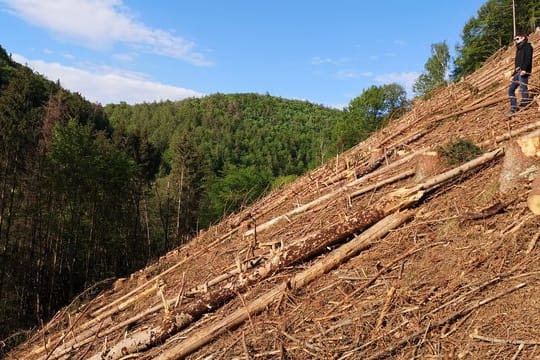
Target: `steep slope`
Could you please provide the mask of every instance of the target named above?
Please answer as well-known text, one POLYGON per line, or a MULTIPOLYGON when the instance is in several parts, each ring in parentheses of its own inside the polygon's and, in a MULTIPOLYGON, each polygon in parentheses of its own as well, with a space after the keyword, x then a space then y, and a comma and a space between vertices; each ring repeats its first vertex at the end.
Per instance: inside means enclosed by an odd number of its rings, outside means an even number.
MULTIPOLYGON (((504 150, 512 140, 540 128, 540 114, 537 102, 509 118, 507 96, 508 70, 512 68, 514 49, 509 47, 494 55, 474 74, 418 103, 403 118, 321 167, 205 231, 187 245, 168 254, 154 264, 125 279, 118 279, 114 287, 87 301, 84 294, 9 355, 10 359, 84 359, 88 358, 189 359, 275 358, 306 359, 448 358, 492 359, 533 358, 540 355, 540 302, 537 296, 540 290, 539 218, 526 207, 530 182, 504 194, 499 191, 501 172, 508 162, 504 150), (430 162, 437 147, 466 137, 484 150, 483 155, 461 166, 430 162)), ((531 89, 538 91, 540 83, 540 56, 535 55, 531 89)), ((540 49, 540 32, 529 37, 535 49, 540 49)))

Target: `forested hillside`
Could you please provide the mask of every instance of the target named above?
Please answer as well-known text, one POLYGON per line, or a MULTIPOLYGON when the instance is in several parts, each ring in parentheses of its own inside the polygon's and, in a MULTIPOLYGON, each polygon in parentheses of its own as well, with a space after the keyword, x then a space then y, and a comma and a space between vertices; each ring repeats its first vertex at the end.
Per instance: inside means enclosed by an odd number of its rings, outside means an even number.
POLYGON ((121 131, 145 140, 163 156, 157 176, 158 184, 165 181, 168 185, 159 187, 164 196, 175 200, 169 209, 164 209, 165 213, 173 212, 171 222, 180 217, 184 228, 192 227, 195 222, 204 227, 243 204, 248 204, 271 188, 320 164, 336 153, 333 130, 344 112, 301 101, 290 100, 255 94, 216 94, 199 99, 189 99, 178 102, 165 102, 132 106, 125 104, 109 105, 104 108, 114 128, 121 131), (184 203, 185 213, 178 214, 176 209, 177 203, 184 203))
MULTIPOLYGON (((540 328, 538 293, 540 289, 539 207, 540 185, 539 158, 540 150, 539 73, 531 74, 530 88, 535 101, 509 117, 506 70, 513 65, 514 48, 505 48, 490 57, 480 69, 464 79, 415 102, 411 111, 366 139, 303 176, 222 220, 141 270, 118 280, 98 295, 66 307, 8 355, 8 359, 56 360, 81 359, 299 359, 537 359, 540 328)), ((529 37, 533 47, 540 47, 540 30, 529 37)), ((540 57, 535 57, 533 68, 540 68, 540 57)))

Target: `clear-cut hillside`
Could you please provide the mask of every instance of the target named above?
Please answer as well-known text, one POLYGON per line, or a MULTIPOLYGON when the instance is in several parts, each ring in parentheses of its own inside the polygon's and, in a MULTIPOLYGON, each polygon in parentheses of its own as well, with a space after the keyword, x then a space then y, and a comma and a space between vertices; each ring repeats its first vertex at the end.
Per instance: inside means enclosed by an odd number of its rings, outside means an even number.
MULTIPOLYGON (((535 101, 527 108, 510 117, 507 90, 515 50, 511 46, 496 53, 474 74, 414 104, 412 111, 373 136, 282 189, 277 190, 250 207, 227 218, 148 267, 93 297, 84 294, 9 355, 9 359, 384 359, 440 358, 489 359, 529 359, 540 357, 540 218, 526 205, 537 170, 535 155, 529 156, 530 166, 508 185, 503 173, 519 166, 508 156, 515 153, 515 140, 532 135, 540 128, 540 102, 535 101), (442 148, 461 139, 468 139, 484 151, 477 158, 454 166, 438 161, 442 148)), ((528 39, 536 50, 530 88, 536 94, 540 88, 540 31, 528 39)))

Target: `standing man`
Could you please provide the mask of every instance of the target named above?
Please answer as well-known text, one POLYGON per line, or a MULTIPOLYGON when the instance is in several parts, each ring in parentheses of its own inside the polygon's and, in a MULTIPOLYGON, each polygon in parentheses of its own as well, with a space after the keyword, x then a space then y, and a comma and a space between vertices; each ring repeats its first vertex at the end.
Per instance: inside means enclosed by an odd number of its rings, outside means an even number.
POLYGON ((533 48, 528 41, 528 36, 523 34, 515 37, 514 40, 516 46, 515 65, 515 69, 512 78, 511 84, 508 90, 508 94, 510 98, 511 110, 510 108, 511 113, 518 111, 520 107, 525 107, 530 101, 528 91, 528 82, 532 69, 533 48), (521 96, 521 100, 518 108, 517 100, 515 92, 518 87, 520 88, 521 96))

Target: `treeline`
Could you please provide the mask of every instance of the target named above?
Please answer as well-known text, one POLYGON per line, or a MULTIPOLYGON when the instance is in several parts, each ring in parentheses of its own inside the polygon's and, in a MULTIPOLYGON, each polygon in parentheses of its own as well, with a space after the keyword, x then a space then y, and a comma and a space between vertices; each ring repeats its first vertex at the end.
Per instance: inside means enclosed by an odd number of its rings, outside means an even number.
POLYGON ((326 162, 328 158, 359 142, 383 125, 395 108, 406 109, 405 91, 399 86, 394 84, 367 90, 360 98, 365 100, 364 116, 354 106, 345 111, 328 108, 304 101, 288 100, 267 95, 249 94, 217 94, 198 99, 189 99, 178 102, 164 102, 130 106, 126 104, 106 105, 105 110, 115 130, 146 141, 162 156, 156 178, 155 188, 161 200, 168 200, 159 204, 162 233, 158 235, 166 242, 180 243, 196 229, 207 226, 243 205, 250 203, 272 189, 287 182, 313 168, 326 162), (399 98, 384 102, 392 94, 387 89, 396 89, 399 98), (374 116, 366 117, 377 105, 380 109, 374 116))
POLYGON ((453 62, 454 66, 451 75, 452 80, 458 80, 462 77, 473 72, 479 68, 484 61, 500 49, 511 44, 514 36, 514 25, 516 34, 528 34, 534 32, 540 24, 540 2, 536 0, 488 0, 479 9, 476 16, 471 18, 464 26, 461 35, 461 44, 456 48, 457 54, 453 62), (515 26, 514 23, 514 12, 515 14, 515 26))
POLYGON ((518 34, 528 34, 534 32, 540 24, 540 2, 536 0, 489 0, 478 9, 476 16, 470 18, 463 28, 461 35, 462 43, 456 46, 456 55, 453 61, 453 67, 451 68, 451 58, 446 41, 431 44, 431 57, 426 60, 424 71, 417 79, 412 89, 416 97, 428 97, 438 87, 445 86, 452 81, 457 81, 476 70, 492 55, 497 51, 508 46, 513 43, 514 31, 518 34))

